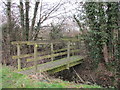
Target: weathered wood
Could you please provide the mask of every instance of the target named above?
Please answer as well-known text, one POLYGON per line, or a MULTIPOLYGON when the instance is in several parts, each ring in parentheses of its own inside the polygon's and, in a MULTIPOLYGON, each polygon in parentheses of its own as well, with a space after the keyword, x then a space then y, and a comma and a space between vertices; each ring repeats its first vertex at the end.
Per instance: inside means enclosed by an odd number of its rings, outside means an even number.
MULTIPOLYGON (((12 59, 16 59, 21 58, 30 57, 34 56, 34 53, 30 53, 32 54, 27 54, 16 56, 12 56, 12 59)), ((41 53, 37 52, 37 55, 47 54, 51 53, 47 51, 43 52, 39 52, 41 53)))
MULTIPOLYGON (((52 69, 47 72, 50 74, 54 74, 55 73, 66 69, 66 65, 62 65, 64 66, 61 66, 57 68, 52 69)), ((71 67, 79 64, 83 62, 81 60, 79 61, 73 62, 69 64, 69 67, 71 67)))
POLYGON ((67 42, 67 46, 68 47, 57 50, 54 50, 53 48, 53 44, 58 43, 64 42, 65 41, 66 43, 66 40, 55 41, 51 41, 45 40, 47 41, 43 40, 45 41, 22 41, 12 42, 13 45, 17 45, 17 56, 13 56, 13 59, 18 59, 18 70, 20 71, 25 70, 25 72, 34 71, 38 71, 40 72, 52 70, 52 71, 57 72, 65 69, 69 69, 69 67, 71 67, 75 65, 79 64, 81 59, 85 59, 84 58, 83 56, 72 56, 70 55, 76 52, 79 52, 79 49, 77 49, 76 44, 75 44, 77 40, 75 39, 73 40, 67 40, 68 44, 67 42), (51 50, 49 53, 51 54, 49 55, 40 56, 38 55, 42 54, 37 52, 37 48, 39 44, 48 44, 50 46, 51 50), (20 55, 20 45, 23 45, 21 44, 33 45, 34 47, 34 53, 30 54, 28 54, 20 55), (34 66, 26 68, 21 69, 21 65, 20 58, 24 58, 25 57, 34 57, 32 58, 27 59, 27 62, 32 61, 34 61, 34 66), (48 62, 43 64, 37 65, 37 61, 40 60, 44 59, 47 58, 51 58, 52 62, 48 62), (66 55, 66 58, 64 58, 57 60, 53 61, 54 59, 54 57, 61 56, 63 55, 66 55))
POLYGON ((16 56, 12 56, 12 59, 15 59, 28 57, 35 55, 33 53, 31 54, 27 54, 16 56))
POLYGON ((61 40, 66 41, 79 41, 79 40, 75 38, 71 39, 62 38, 61 40))
MULTIPOLYGON (((17 53, 18 57, 20 54, 20 46, 21 45, 17 44, 17 53)), ((18 58, 18 70, 22 69, 21 68, 21 62, 20 58, 18 58)))
MULTIPOLYGON (((43 64, 38 65, 37 70, 38 68, 38 72, 41 71, 42 72, 51 70, 64 65, 68 65, 67 64, 66 58, 63 58, 52 62, 48 62, 43 64)), ((85 58, 86 57, 80 56, 72 56, 71 58, 70 56, 70 60, 69 63, 73 63, 81 60, 85 58)), ((21 71, 21 73, 29 73, 34 71, 35 69, 32 67, 28 67, 30 68, 23 68, 24 71, 21 71)))
MULTIPOLYGON (((67 54, 69 52, 61 52, 63 53, 58 53, 54 54, 51 56, 52 55, 48 55, 42 56, 37 58, 37 60, 42 60, 42 59, 54 57, 67 54)), ((80 51, 78 50, 71 50, 70 54, 71 53, 80 51)), ((27 59, 27 62, 34 61, 34 57, 33 59, 27 59)))
POLYGON ((68 64, 67 65, 67 69, 69 69, 69 65, 70 53, 70 41, 68 41, 67 50, 67 58, 68 64))
POLYGON ((35 44, 34 47, 34 61, 35 71, 37 71, 37 46, 39 45, 35 44))
POLYGON ((10 43, 13 45, 22 44, 24 44, 31 43, 31 41, 15 41, 10 43))
MULTIPOLYGON (((66 51, 65 50, 67 51, 67 48, 61 48, 63 49, 54 50, 54 52, 66 51)), ((70 49, 74 49, 74 46, 71 46, 70 49)))
MULTIPOLYGON (((34 53, 30 53, 32 54, 25 54, 17 56, 16 54, 16 56, 12 56, 12 59, 16 59, 21 58, 31 57, 34 56, 34 53)), ((39 52, 41 53, 37 52, 37 55, 48 54, 51 52, 45 51, 43 52, 39 52)), ((54 53, 62 51, 66 51, 65 50, 67 51, 67 48, 62 48, 64 49, 55 50, 53 51, 54 53)), ((72 47, 69 48, 71 49, 75 49, 73 45, 72 47)))
POLYGON ((51 43, 51 61, 53 61, 54 60, 53 55, 54 54, 53 47, 53 43, 51 43))
MULTIPOLYGON (((37 60, 41 60, 42 59, 54 57, 67 54, 67 52, 63 52, 61 53, 54 54, 51 56, 52 55, 48 55, 42 56, 37 58, 37 60)), ((32 61, 34 61, 34 59, 27 59, 27 62, 32 61)))
MULTIPOLYGON (((16 59, 21 58, 30 57, 34 56, 34 53, 30 53, 32 54, 27 54, 16 56, 12 56, 12 59, 16 59)), ((37 52, 37 55, 48 54, 48 52, 46 51, 44 52, 40 52, 42 53, 37 52)), ((65 49, 61 49, 57 51, 58 50, 53 51, 56 52, 67 50, 67 48, 63 48, 65 49)), ((50 56, 46 57, 48 56, 42 56, 41 60, 42 59, 45 59, 42 57, 49 58, 50 58, 50 56)), ((75 50, 71 50, 72 53, 73 51, 73 53, 78 51, 80 50, 76 50, 75 48, 75 50)), ((65 53, 64 53, 62 54, 67 54, 65 53)), ((50 52, 49 51, 49 53, 50 53, 50 52)))
POLYGON ((66 48, 61 48, 63 49, 54 50, 54 53, 64 51, 68 49, 66 48))
POLYGON ((55 40, 49 41, 51 40, 47 40, 33 41, 15 41, 10 43, 13 45, 21 44, 34 45, 35 43, 38 44, 48 44, 53 43, 53 44, 57 43, 55 44, 65 42, 67 41, 76 42, 80 40, 76 39, 72 39, 74 40, 66 39, 62 39, 60 40, 55 40))
POLYGON ((57 43, 61 43, 63 41, 53 41, 45 40, 41 40, 39 41, 17 41, 11 42, 12 45, 23 44, 31 45, 38 44, 44 44, 57 43))

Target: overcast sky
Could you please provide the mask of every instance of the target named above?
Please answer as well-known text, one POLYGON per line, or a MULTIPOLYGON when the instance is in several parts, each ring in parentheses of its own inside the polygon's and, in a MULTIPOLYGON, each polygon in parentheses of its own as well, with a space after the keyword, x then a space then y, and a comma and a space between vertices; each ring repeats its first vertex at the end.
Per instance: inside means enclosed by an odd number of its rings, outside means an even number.
MULTIPOLYGON (((62 6, 61 7, 58 11, 52 14, 51 16, 55 16, 58 15, 58 17, 65 16, 73 15, 71 14, 74 13, 76 6, 76 5, 71 4, 76 1, 76 0, 43 0, 43 4, 47 3, 49 5, 46 7, 54 6, 52 5, 57 5, 57 3, 61 2, 59 1, 64 2, 65 2, 67 3, 62 6), (64 14, 63 15, 64 12, 68 12, 64 14), (72 3, 68 3, 71 2, 72 2, 72 3)), ((30 4, 31 7, 30 8, 31 12, 30 10, 30 17, 32 20, 34 9, 35 1, 29 0, 32 1, 30 4)), ((0 0, 0 13, 3 14, 3 7, 5 7, 3 3, 5 0, 0 0)), ((45 24, 53 22, 55 19, 50 19, 45 22, 43 23, 45 24)), ((11 0, 13 4, 14 3, 15 3, 19 5, 19 0, 11 0)), ((17 7, 15 10, 15 7, 13 11, 14 11, 17 12, 15 11, 19 12, 17 7)), ((37 21, 39 18, 39 16, 37 16, 37 21)), ((26 0, 22 0, 24 1, 26 0)), ((39 0, 35 0, 37 1, 39 0)), ((39 13, 39 10, 38 11, 39 13)))
MULTIPOLYGON (((75 9, 78 5, 76 2, 90 1, 96 1, 94 0, 62 0, 60 1, 65 2, 66 2, 68 3, 63 6, 62 7, 62 8, 57 11, 57 12, 52 14, 53 16, 59 14, 58 18, 60 15, 60 17, 63 16, 68 16, 74 14, 76 12, 75 9), (59 13, 64 13, 65 12, 69 12, 67 13, 62 15, 62 14, 59 13)), ((6 0, 0 0, 0 21, 1 21, 2 14, 1 16, 2 13, 3 15, 3 10, 4 4, 2 3, 6 0)), ((43 0, 44 3, 48 3, 48 5, 51 5, 56 3, 57 4, 60 0, 47 0, 43 0)), ((29 1, 33 1, 30 6, 32 7, 30 7, 32 11, 30 13, 30 18, 34 17, 33 16, 34 6, 34 1, 33 0, 29 0, 29 1)), ((10 0, 14 3, 17 3, 19 6, 19 0, 10 0)), ((52 22, 56 19, 49 19, 49 21, 46 21, 45 24, 48 23, 52 22)), ((103 0, 106 1, 120 1, 118 0, 103 0)), ((98 1, 103 1, 101 0, 95 0, 98 1)), ((36 19, 39 19, 39 15, 38 18, 36 19)), ((22 0, 24 1, 26 0, 22 0)))

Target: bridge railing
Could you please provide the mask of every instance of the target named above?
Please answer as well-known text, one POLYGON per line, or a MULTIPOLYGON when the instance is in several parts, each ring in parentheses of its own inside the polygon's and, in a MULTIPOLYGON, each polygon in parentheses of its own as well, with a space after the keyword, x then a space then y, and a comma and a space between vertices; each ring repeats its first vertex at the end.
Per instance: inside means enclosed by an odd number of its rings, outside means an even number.
POLYGON ((61 49, 55 50, 54 49, 54 44, 62 43, 60 42, 62 41, 36 41, 38 42, 32 41, 15 41, 17 42, 12 42, 12 44, 17 46, 17 55, 12 57, 13 59, 17 59, 18 61, 18 70, 23 70, 28 69, 34 67, 35 67, 36 72, 37 70, 37 61, 49 58, 51 58, 51 61, 53 61, 55 57, 65 55, 67 56, 68 64, 67 68, 68 67, 69 69, 69 61, 70 55, 74 53, 79 52, 79 49, 75 48, 75 44, 74 46, 70 45, 75 43, 72 43, 72 41, 67 41, 67 47, 61 49), (42 56, 38 56, 43 53, 43 54, 47 52, 45 52, 39 53, 37 50, 37 49, 40 44, 44 44, 42 45, 46 44, 50 44, 51 52, 51 54, 42 56), (34 47, 34 53, 28 54, 21 54, 20 49, 22 44, 23 46, 24 44, 29 45, 33 45, 34 47), (22 68, 21 65, 21 59, 27 57, 31 57, 31 56, 34 58, 29 58, 25 60, 28 62, 34 61, 34 66, 27 68, 22 68))

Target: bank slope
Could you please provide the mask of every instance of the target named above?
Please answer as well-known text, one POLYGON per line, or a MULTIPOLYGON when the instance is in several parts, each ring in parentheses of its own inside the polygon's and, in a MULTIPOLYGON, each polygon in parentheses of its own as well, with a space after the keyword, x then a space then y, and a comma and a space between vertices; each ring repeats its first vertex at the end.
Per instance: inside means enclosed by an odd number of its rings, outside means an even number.
POLYGON ((2 82, 1 81, 0 83, 2 83, 2 89, 3 88, 100 88, 100 86, 94 85, 90 85, 76 84, 72 82, 65 81, 58 79, 48 79, 50 80, 46 79, 42 79, 42 80, 35 78, 34 74, 33 76, 29 76, 21 74, 14 72, 14 71, 11 67, 3 66, 2 67, 0 70, 0 73, 2 73, 2 82))

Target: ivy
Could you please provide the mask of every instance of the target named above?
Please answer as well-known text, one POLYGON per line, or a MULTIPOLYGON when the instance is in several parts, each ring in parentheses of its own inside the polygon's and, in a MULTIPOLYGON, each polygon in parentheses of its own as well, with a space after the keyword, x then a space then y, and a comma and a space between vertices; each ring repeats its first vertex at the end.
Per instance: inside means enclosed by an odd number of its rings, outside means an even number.
POLYGON ((86 11, 86 13, 85 13, 87 18, 86 20, 88 24, 89 29, 88 33, 89 32, 85 37, 84 35, 84 39, 88 42, 88 47, 89 55, 93 61, 93 62, 96 67, 99 63, 104 61, 103 50, 103 46, 107 44, 108 49, 108 53, 111 54, 108 58, 113 60, 114 59, 117 61, 113 62, 117 64, 113 64, 116 66, 119 61, 120 63, 119 59, 120 61, 120 54, 119 50, 120 46, 117 44, 119 40, 118 40, 120 36, 118 35, 119 29, 120 26, 118 25, 119 21, 118 23, 119 19, 118 21, 120 15, 119 14, 119 6, 117 2, 86 2, 84 6, 84 7, 86 11), (109 58, 110 57, 112 58, 109 58))

